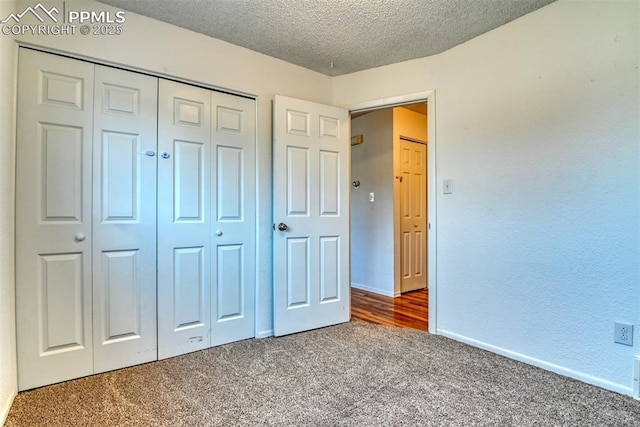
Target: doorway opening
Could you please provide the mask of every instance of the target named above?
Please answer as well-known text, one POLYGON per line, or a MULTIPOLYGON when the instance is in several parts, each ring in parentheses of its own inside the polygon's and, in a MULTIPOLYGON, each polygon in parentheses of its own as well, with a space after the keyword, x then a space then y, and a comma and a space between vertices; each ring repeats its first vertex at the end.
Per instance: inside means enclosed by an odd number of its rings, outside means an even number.
POLYGON ((429 282, 428 237, 430 221, 428 213, 429 173, 427 149, 428 145, 428 103, 423 100, 402 105, 385 105, 351 113, 352 154, 351 158, 352 184, 351 207, 352 317, 371 322, 425 330, 429 330, 429 282))

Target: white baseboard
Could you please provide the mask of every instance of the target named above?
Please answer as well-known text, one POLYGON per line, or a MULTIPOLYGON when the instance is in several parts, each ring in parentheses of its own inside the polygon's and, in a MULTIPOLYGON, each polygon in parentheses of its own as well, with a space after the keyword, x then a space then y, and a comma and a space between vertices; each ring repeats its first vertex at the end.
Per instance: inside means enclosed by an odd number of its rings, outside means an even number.
POLYGON ((14 399, 15 398, 17 394, 14 392, 0 410, 0 426, 3 426, 6 421, 7 418, 14 399))
POLYGON ((571 378, 615 392, 633 397, 633 388, 629 387, 587 374, 522 354, 454 333, 446 330, 438 329, 436 334, 441 335, 466 344, 528 364, 571 378))
POLYGON ((352 282, 351 287, 365 291, 374 293, 394 298, 398 296, 400 295, 395 293, 377 288, 373 288, 368 286, 352 282))
POLYGON ((255 337, 256 339, 260 339, 274 336, 273 329, 271 329, 269 330, 257 332, 255 337))

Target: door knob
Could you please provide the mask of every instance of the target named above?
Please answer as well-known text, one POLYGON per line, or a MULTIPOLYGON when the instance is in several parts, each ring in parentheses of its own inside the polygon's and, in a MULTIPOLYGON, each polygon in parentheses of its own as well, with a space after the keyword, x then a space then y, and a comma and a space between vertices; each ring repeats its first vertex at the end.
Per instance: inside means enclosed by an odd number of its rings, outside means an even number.
POLYGON ((170 154, 167 152, 163 152, 162 151, 161 156, 163 159, 167 159, 170 158, 170 154))
POLYGON ((148 150, 144 153, 148 156, 151 157, 155 156, 155 152, 151 150, 148 150))
POLYGON ((222 236, 223 234, 222 230, 216 230, 215 233, 216 236, 222 236))
POLYGON ((77 242, 81 242, 85 240, 86 236, 82 233, 78 233, 75 237, 75 239, 77 242))
POLYGON ((288 226, 284 223, 279 223, 278 226, 278 230, 282 231, 286 231, 288 230, 288 226))

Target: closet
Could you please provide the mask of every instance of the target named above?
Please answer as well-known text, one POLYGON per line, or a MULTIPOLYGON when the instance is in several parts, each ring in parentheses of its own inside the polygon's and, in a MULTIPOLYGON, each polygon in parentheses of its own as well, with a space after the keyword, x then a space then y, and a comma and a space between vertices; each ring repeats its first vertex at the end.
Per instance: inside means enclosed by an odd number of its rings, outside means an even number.
POLYGON ((156 360, 254 336, 255 230, 255 100, 146 75, 22 48, 19 60, 16 188, 16 314, 19 390, 24 390, 61 381, 156 360))

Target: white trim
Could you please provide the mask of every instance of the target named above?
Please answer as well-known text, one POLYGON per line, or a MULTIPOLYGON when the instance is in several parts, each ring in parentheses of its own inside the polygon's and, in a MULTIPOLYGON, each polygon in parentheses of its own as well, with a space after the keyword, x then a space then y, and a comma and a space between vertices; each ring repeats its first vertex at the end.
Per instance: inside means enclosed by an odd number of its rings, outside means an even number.
MULTIPOLYGON (((427 130, 428 134, 427 143, 428 169, 428 278, 427 286, 429 290, 428 305, 428 315, 429 333, 438 335, 437 322, 437 202, 438 189, 437 180, 437 159, 435 90, 426 90, 424 91, 347 104, 340 107, 348 109, 350 113, 372 110, 419 102, 427 102, 427 130)), ((352 283, 352 287, 379 293, 379 291, 363 288, 362 285, 352 283)), ((396 297, 400 295, 399 289, 394 282, 395 295, 383 294, 396 297)))
POLYGON ((370 287, 366 285, 360 284, 353 282, 351 282, 351 287, 357 289, 362 290, 368 292, 374 293, 385 296, 394 298, 400 296, 400 293, 392 292, 384 290, 377 288, 370 287))
POLYGON ((0 426, 3 426, 7 419, 10 410, 13 403, 14 399, 17 395, 18 394, 14 391, 12 395, 8 400, 0 411, 0 426))
POLYGON ((629 396, 633 396, 633 388, 616 383, 581 372, 577 371, 523 354, 477 340, 445 330, 439 329, 438 334, 469 345, 515 360, 580 381, 612 391, 629 396))
POLYGON ((257 332, 255 338, 257 339, 261 339, 270 337, 274 336, 273 329, 270 329, 268 330, 257 332))
POLYGON ((348 109, 352 113, 369 110, 391 107, 406 104, 424 101, 433 95, 434 91, 433 90, 424 91, 408 94, 393 96, 379 99, 371 100, 346 105, 342 105, 339 107, 348 109))

